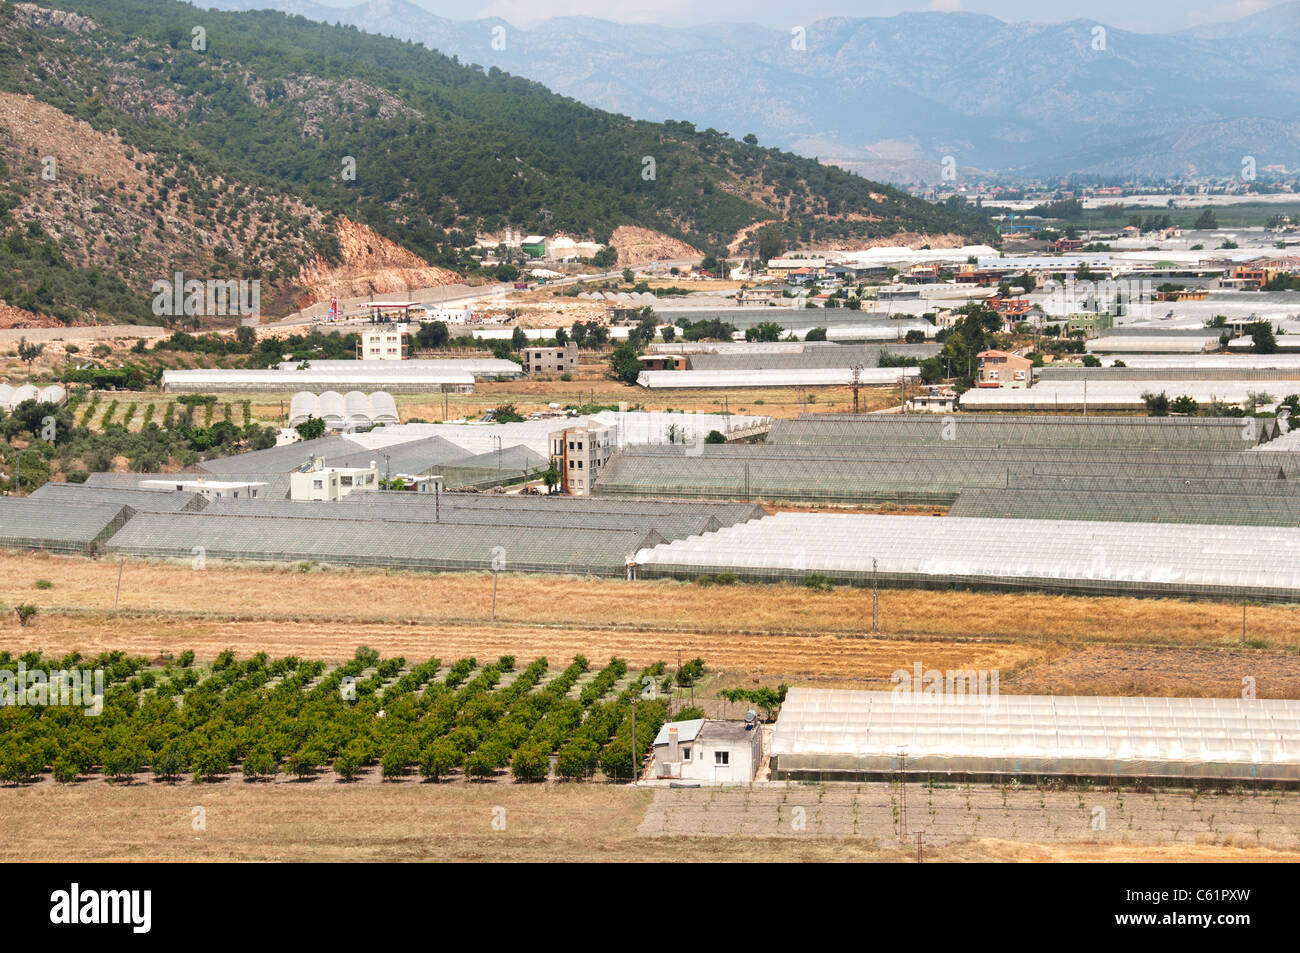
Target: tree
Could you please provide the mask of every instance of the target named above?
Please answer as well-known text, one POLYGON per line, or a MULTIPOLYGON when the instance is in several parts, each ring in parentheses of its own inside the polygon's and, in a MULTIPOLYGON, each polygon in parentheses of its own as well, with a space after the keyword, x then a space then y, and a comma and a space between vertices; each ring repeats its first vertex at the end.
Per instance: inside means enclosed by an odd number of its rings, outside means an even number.
POLYGON ((536 781, 545 779, 549 764, 549 752, 542 744, 534 742, 526 745, 516 751, 511 762, 511 773, 518 781, 536 781))
POLYGON ((624 342, 615 347, 609 358, 611 373, 614 378, 625 383, 635 384, 641 371, 641 364, 638 358, 638 350, 629 342, 624 342))
POLYGON ((1194 398, 1184 395, 1174 399, 1170 405, 1170 409, 1172 412, 1188 416, 1196 416, 1199 411, 1199 404, 1194 398))
POLYGON ((664 343, 672 343, 675 339, 676 328, 670 324, 664 326, 659 330, 664 343))
POLYGON ((747 133, 742 140, 746 145, 757 145, 758 141, 757 136, 752 133, 747 133))
POLYGON ((17 351, 17 355, 28 367, 28 372, 30 375, 33 362, 43 351, 45 347, 44 343, 39 344, 35 343, 29 343, 24 336, 20 340, 17 351))
POLYGON ((1150 416, 1159 417, 1167 416, 1170 409, 1170 400, 1164 391, 1157 393, 1145 390, 1140 396, 1150 416))
POLYGON ((617 249, 611 245, 602 249, 594 255, 591 260, 592 265, 603 270, 611 268, 617 263, 618 257, 617 249))
POLYGON ((416 333, 416 343, 418 347, 426 349, 439 349, 444 348, 448 345, 450 336, 447 324, 441 321, 422 322, 416 333))
POLYGON ((1085 354, 1081 356, 1081 361, 1084 367, 1088 367, 1090 368, 1103 366, 1101 360, 1096 356, 1092 354, 1085 354))
POLYGON ((513 350, 518 351, 524 349, 528 343, 528 338, 523 328, 517 325, 513 330, 511 340, 511 345, 513 350))
POLYGON ((525 421, 525 417, 518 413, 515 403, 505 403, 493 408, 493 423, 516 423, 525 421))
POLYGON ((745 341, 772 342, 779 341, 784 328, 775 322, 761 322, 745 330, 745 341))
POLYGON ((726 443, 726 439, 723 434, 716 430, 711 430, 705 438, 705 443, 710 444, 722 444, 726 443))
POLYGON ((783 248, 783 238, 779 227, 774 224, 769 224, 759 231, 758 240, 759 258, 765 262, 780 255, 783 248))
POLYGON ((553 459, 542 475, 542 479, 549 493, 554 491, 561 481, 561 474, 553 459))
POLYGON ((104 772, 115 781, 120 780, 128 781, 143 768, 143 755, 138 747, 124 745, 113 750, 104 758, 104 772))
POLYGON ((278 765, 275 758, 267 748, 259 747, 248 753, 242 764, 242 772, 245 778, 252 780, 257 780, 274 775, 278 770, 278 765))
POLYGON ((1193 226, 1195 230, 1213 230, 1219 227, 1215 213, 1212 208, 1206 208, 1196 220, 1193 226))
POLYGON ((296 426, 295 430, 303 440, 313 440, 323 436, 325 429, 325 423, 323 419, 308 416, 309 418, 296 426))
POLYGON ((555 336, 555 341, 557 346, 562 347, 566 346, 569 341, 569 337, 564 328, 561 327, 556 329, 555 336))
POLYGON ((630 267, 623 269, 621 277, 624 283, 631 284, 635 282, 635 273, 630 267))
POLYGON ((820 341, 823 342, 827 340, 827 328, 823 327, 810 328, 805 337, 805 341, 814 342, 820 341))
POLYGON ((1272 325, 1267 321, 1259 321, 1246 324, 1243 330, 1253 338, 1254 352, 1262 354, 1271 354, 1276 352, 1277 344, 1272 325))
POLYGON ((494 275, 497 280, 503 282, 515 282, 520 276, 520 271, 516 266, 508 263, 502 263, 497 265, 494 271, 494 275))
POLYGON ((452 771, 459 764, 460 757, 453 744, 446 738, 439 738, 423 750, 420 757, 418 770, 421 776, 429 780, 437 781, 452 771))

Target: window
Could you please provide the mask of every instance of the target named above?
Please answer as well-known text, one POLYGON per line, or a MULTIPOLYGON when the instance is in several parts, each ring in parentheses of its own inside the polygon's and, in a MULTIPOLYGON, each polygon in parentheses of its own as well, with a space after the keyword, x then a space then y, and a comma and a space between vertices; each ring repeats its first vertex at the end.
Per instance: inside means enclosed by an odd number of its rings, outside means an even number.
POLYGON ((729 765, 729 751, 715 751, 715 765, 721 766, 725 766, 729 765))
POLYGON ((323 484, 322 480, 313 480, 313 489, 323 489, 323 484))
POLYGON ((691 748, 688 746, 681 748, 681 759, 684 761, 691 761, 691 748))

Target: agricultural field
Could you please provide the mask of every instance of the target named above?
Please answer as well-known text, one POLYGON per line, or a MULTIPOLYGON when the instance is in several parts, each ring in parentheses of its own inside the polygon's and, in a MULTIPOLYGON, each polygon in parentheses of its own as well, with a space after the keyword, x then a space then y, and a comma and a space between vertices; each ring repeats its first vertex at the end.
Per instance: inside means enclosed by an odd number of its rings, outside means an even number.
POLYGON ((11 678, 0 687, 0 782, 29 785, 47 776, 62 784, 98 777, 129 784, 147 769, 161 783, 189 775, 196 783, 221 780, 237 770, 248 780, 266 780, 282 774, 304 783, 325 775, 344 783, 372 771, 386 780, 418 775, 433 782, 455 777, 478 781, 536 782, 547 778, 628 780, 667 716, 670 700, 705 674, 702 659, 689 660, 670 675, 662 661, 630 676, 626 661, 615 657, 596 671, 582 655, 556 671, 541 657, 519 668, 511 655, 483 665, 469 656, 444 665, 437 657, 413 664, 363 646, 339 666, 289 655, 272 660, 262 651, 241 660, 228 650, 199 666, 192 651, 152 660, 115 651, 86 658, 76 651, 60 657, 0 652, 0 669, 49 673, 33 686, 15 689, 11 678), (69 684, 70 672, 93 673, 103 682, 69 684))

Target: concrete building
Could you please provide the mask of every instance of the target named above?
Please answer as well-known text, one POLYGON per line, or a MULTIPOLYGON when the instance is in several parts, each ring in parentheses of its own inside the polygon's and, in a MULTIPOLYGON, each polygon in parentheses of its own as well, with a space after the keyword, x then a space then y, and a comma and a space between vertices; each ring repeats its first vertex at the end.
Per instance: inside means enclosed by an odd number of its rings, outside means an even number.
POLYGON ((978 374, 976 386, 982 388, 1009 388, 1020 389, 1027 388, 1032 381, 1032 361, 1021 356, 998 350, 989 350, 978 354, 978 374))
POLYGON ((662 726, 654 742, 654 765, 656 778, 722 782, 750 783, 756 775, 762 756, 761 727, 740 722, 695 719, 686 721, 670 722, 662 726))
POLYGON ((559 491, 569 495, 588 495, 600 471, 617 449, 617 427, 581 426, 568 428, 550 434, 550 459, 560 473, 559 491))
POLYGON ((202 479, 185 479, 183 474, 177 474, 175 479, 146 479, 139 482, 141 488, 153 490, 174 490, 197 494, 208 500, 222 498, 245 499, 259 498, 261 490, 268 485, 264 482, 236 481, 221 481, 202 479))
POLYGON ((357 348, 357 360, 404 360, 409 357, 410 337, 406 325, 393 324, 361 329, 360 333, 357 348))
POLYGON ((577 372, 578 358, 578 348, 576 344, 570 343, 560 347, 527 347, 523 352, 525 370, 529 375, 573 373, 577 372))
POLYGON ((911 396, 905 403, 906 412, 927 413, 951 413, 956 410, 958 399, 956 392, 949 388, 938 385, 929 385, 924 388, 922 392, 911 396))
POLYGON ((292 473, 290 477, 290 498, 295 501, 337 501, 356 489, 375 490, 378 479, 377 462, 371 461, 368 467, 325 467, 322 458, 313 457, 306 468, 292 473))

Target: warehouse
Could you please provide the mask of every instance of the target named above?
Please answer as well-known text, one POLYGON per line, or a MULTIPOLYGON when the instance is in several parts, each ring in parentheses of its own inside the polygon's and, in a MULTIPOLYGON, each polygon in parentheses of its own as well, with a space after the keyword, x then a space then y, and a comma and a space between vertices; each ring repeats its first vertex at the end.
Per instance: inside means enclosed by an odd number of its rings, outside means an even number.
POLYGON ((845 584, 918 589, 951 587, 1003 591, 1037 591, 1092 595, 1133 595, 1288 602, 1300 601, 1300 529, 1289 527, 1138 523, 814 513, 779 513, 765 519, 726 527, 716 532, 643 549, 634 556, 636 578, 688 578, 723 573, 758 582, 802 581, 811 573, 845 584))
POLYGON ((1113 784, 1149 779, 1171 781, 1300 782, 1300 701, 1229 698, 1086 697, 1001 695, 990 697, 950 696, 884 691, 854 691, 792 687, 785 698, 771 741, 773 779, 852 780, 879 777, 990 779, 1057 777, 1113 784))

